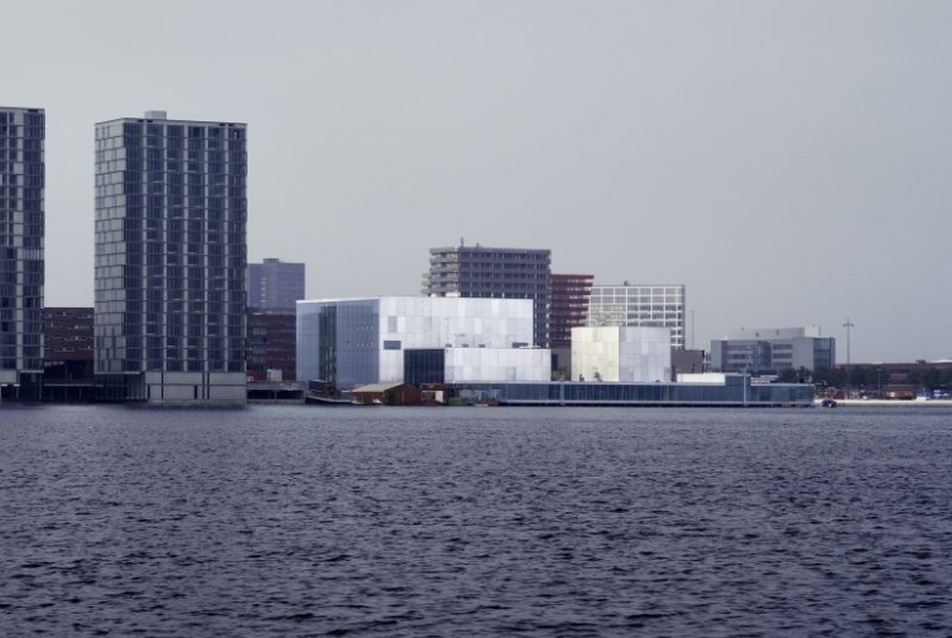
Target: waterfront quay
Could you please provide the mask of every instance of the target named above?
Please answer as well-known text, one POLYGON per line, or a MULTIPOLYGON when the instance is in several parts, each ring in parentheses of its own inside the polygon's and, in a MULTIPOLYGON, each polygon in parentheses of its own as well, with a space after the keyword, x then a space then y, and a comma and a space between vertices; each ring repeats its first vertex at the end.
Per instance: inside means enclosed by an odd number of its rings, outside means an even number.
POLYGON ((749 377, 738 375, 727 375, 724 383, 640 383, 558 382, 523 383, 452 383, 446 385, 451 394, 475 404, 492 404, 518 406, 636 406, 679 407, 810 407, 814 405, 814 387, 809 384, 751 384, 749 377))

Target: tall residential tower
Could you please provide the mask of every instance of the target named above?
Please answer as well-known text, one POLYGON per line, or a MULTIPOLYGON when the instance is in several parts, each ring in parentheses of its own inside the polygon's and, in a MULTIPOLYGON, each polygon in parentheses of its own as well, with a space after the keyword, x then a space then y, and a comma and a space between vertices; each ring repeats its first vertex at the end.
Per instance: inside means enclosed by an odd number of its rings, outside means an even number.
POLYGON ((227 404, 246 402, 245 346, 246 314, 246 124, 167 119, 164 111, 151 111, 142 118, 124 118, 98 123, 95 128, 96 156, 95 367, 99 399, 169 404, 184 403, 227 404))
POLYGON ((548 348, 548 315, 551 286, 551 251, 547 249, 497 248, 480 246, 465 246, 462 242, 458 247, 430 248, 430 266, 427 281, 427 291, 429 295, 443 297, 532 299, 534 303, 534 345, 548 348))
POLYGON ((0 399, 40 400, 42 396, 43 365, 44 247, 45 225, 44 213, 45 163, 44 153, 45 115, 43 108, 0 107, 0 399))

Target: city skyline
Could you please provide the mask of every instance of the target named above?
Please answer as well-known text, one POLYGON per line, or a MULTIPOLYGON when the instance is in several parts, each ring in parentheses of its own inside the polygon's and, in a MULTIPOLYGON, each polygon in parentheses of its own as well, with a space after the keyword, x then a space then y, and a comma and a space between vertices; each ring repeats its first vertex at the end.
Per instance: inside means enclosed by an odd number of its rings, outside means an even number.
POLYGON ((416 293, 431 247, 457 243, 552 249, 552 271, 594 273, 598 284, 656 281, 683 282, 690 296, 686 346, 707 348, 711 341, 745 326, 817 325, 844 344, 850 322, 852 362, 950 359, 952 259, 945 246, 952 222, 945 210, 952 188, 945 177, 952 141, 946 114, 952 101, 952 82, 939 63, 952 52, 945 30, 952 13, 946 2, 918 2, 902 6, 853 2, 709 5, 702 3, 536 3, 308 5, 236 2, 227 13, 173 1, 142 30, 140 8, 106 1, 79 6, 63 2, 23 3, 5 14, 18 28, 7 35, 13 50, 35 52, 10 67, 2 103, 46 110, 46 306, 88 306, 93 302, 93 123, 155 108, 180 116, 250 123, 248 259, 275 257, 308 265, 308 298, 416 293), (142 56, 115 56, 140 46, 142 56))

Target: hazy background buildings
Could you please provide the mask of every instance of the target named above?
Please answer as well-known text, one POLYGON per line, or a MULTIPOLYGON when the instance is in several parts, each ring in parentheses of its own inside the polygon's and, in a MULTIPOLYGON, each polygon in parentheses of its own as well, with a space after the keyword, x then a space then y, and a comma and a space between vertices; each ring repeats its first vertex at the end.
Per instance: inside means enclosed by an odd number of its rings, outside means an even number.
POLYGON ((285 262, 277 258, 266 258, 260 263, 248 263, 247 302, 249 311, 264 313, 294 314, 297 300, 306 299, 305 280, 306 264, 285 262))
POLYGON ((296 301, 306 299, 306 267, 305 263, 285 262, 278 258, 267 257, 261 263, 248 263, 248 316, 246 350, 247 375, 250 381, 288 382, 296 380, 296 301))

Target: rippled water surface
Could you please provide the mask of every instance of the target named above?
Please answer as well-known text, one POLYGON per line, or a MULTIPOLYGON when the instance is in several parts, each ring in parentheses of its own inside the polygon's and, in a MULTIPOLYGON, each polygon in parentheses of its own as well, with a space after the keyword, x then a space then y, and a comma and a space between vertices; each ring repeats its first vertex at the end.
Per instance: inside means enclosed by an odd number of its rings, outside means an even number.
POLYGON ((952 413, 941 409, 758 410, 252 407, 234 411, 149 410, 99 406, 2 407, 0 418, 0 636, 622 636, 952 636, 952 413))

